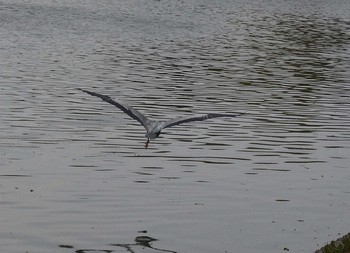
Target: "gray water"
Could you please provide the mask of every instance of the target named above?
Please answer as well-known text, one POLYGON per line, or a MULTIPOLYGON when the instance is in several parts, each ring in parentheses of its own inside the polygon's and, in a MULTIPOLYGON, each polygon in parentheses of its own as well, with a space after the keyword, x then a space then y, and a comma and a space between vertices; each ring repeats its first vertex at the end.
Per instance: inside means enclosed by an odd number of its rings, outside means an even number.
POLYGON ((143 0, 61 0, 6 1, 0 0, 0 245, 1 252, 162 252, 199 253, 312 252, 329 241, 349 232, 350 194, 350 103, 350 2, 346 0, 325 1, 273 0, 219 0, 215 1, 143 0), (152 118, 169 119, 178 116, 216 112, 247 112, 243 116, 233 119, 223 118, 190 124, 167 129, 144 150, 144 129, 113 106, 79 91, 78 87, 109 95, 121 102, 128 103, 152 118))

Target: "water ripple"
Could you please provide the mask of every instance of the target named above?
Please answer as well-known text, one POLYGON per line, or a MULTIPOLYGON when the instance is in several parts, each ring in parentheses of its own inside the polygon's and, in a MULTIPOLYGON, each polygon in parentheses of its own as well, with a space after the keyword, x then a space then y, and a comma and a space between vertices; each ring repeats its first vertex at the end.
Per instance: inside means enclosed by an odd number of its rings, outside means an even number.
POLYGON ((165 246, 153 249, 179 249, 184 252, 222 251, 255 252, 279 252, 285 248, 297 252, 314 250, 315 239, 337 233, 345 227, 349 180, 348 173, 350 138, 349 5, 346 1, 337 0, 332 2, 264 1, 161 1, 16 1, 3 0, 0 4, 0 65, 0 167, 1 216, 5 224, 0 231, 1 244, 6 252, 50 252, 60 244, 62 249, 71 248, 102 249, 106 252, 118 251, 119 246, 109 244, 117 239, 133 249, 142 250, 137 241, 129 243, 134 231, 150 228, 165 246), (152 118, 165 120, 180 116, 218 112, 247 112, 234 119, 215 119, 167 129, 144 150, 144 128, 112 106, 76 90, 78 87, 94 90, 133 106, 152 118))

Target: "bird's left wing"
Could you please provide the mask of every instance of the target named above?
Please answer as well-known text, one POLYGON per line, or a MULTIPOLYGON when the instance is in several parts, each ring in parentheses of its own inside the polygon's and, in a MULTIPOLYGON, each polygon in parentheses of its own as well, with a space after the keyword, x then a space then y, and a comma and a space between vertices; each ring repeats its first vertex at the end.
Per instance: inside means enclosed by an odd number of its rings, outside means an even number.
POLYGON ((77 89, 89 94, 90 95, 98 97, 104 101, 111 104, 115 106, 131 117, 139 122, 146 128, 148 124, 149 120, 147 117, 140 112, 134 108, 130 106, 124 105, 114 100, 110 97, 106 95, 104 95, 86 90, 84 89, 77 88, 77 89))
POLYGON ((164 127, 162 128, 168 128, 173 126, 191 122, 196 121, 201 121, 213 118, 222 117, 236 117, 241 115, 245 113, 228 114, 212 113, 204 115, 193 117, 177 118, 170 120, 164 123, 164 127))

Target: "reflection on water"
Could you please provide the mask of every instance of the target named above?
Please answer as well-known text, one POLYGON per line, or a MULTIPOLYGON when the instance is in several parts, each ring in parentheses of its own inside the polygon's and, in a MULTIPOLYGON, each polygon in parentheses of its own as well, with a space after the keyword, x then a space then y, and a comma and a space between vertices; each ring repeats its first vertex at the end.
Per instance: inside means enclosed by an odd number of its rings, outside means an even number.
MULTIPOLYGON (((109 245, 114 249, 81 249, 75 250, 76 253, 103 252, 107 253, 118 252, 131 252, 129 253, 145 252, 145 249, 147 249, 147 252, 163 252, 176 253, 176 251, 158 248, 152 245, 153 241, 154 242, 158 240, 149 236, 138 236, 134 239, 135 243, 130 243, 122 244, 118 243, 116 244, 114 243, 109 245)), ((71 245, 62 245, 64 244, 58 246, 61 248, 68 248, 72 249, 75 247, 71 245)))
POLYGON ((142 0, 120 1, 5 1, 0 1, 0 110, 0 188, 1 216, 0 245, 7 252, 62 252, 68 249, 56 245, 73 245, 78 249, 128 250, 107 247, 112 242, 128 242, 135 232, 147 228, 158 239, 156 247, 184 252, 280 252, 285 248, 295 252, 310 252, 339 233, 348 233, 347 215, 349 208, 348 172, 350 139, 349 76, 350 7, 347 1, 318 1, 311 4, 297 1, 193 1, 146 1, 142 0), (150 117, 165 119, 202 113, 247 111, 246 115, 233 119, 220 119, 166 129, 145 151, 144 128, 113 107, 76 91, 77 87, 90 89, 113 97, 138 109, 150 117))

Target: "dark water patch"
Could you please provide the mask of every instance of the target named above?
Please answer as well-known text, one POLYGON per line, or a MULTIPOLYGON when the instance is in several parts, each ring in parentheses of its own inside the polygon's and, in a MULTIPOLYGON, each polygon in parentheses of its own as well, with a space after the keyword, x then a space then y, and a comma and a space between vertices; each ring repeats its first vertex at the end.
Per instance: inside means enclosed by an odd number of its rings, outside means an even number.
POLYGON ((152 170, 159 170, 164 169, 164 167, 156 166, 142 166, 143 169, 152 170))
POLYGON ((169 153, 172 151, 166 150, 159 150, 154 153, 165 154, 169 153))
POLYGON ((115 169, 97 169, 94 171, 101 172, 106 172, 115 171, 115 169))
POLYGON ((96 168, 100 166, 94 165, 79 164, 70 164, 69 167, 82 168, 96 168))
MULTIPOLYGON (((210 160, 201 160, 200 162, 202 162, 208 164, 233 164, 233 162, 218 161, 210 160)), ((200 161, 196 161, 198 162, 200 161)))
POLYGON ((327 163, 327 161, 319 160, 308 160, 308 158, 303 158, 305 159, 296 160, 292 161, 294 160, 288 161, 289 160, 285 161, 283 162, 285 163, 300 164, 312 164, 323 163, 327 163))
MULTIPOLYGON (((174 155, 170 156, 166 155, 161 156, 147 155, 139 155, 136 157, 141 158, 157 158, 157 159, 161 158, 165 158, 169 160, 170 161, 180 161, 187 162, 185 161, 196 162, 209 162, 216 160, 219 162, 221 161, 227 163, 231 163, 233 162, 224 161, 222 160, 227 160, 232 161, 237 160, 242 161, 246 161, 250 158, 238 157, 231 156, 233 157, 209 156, 184 156, 185 155, 181 156, 174 155)), ((133 156, 124 156, 127 157, 135 157, 133 156)), ((190 166, 192 165, 187 165, 190 166)))
POLYGON ((258 175, 258 173, 254 172, 247 172, 244 174, 251 175, 258 175))
POLYGON ((341 149, 345 148, 345 146, 335 145, 326 145, 325 148, 336 149, 341 149))
MULTIPOLYGON (((217 165, 223 164, 221 165, 228 164, 234 164, 234 162, 232 158, 231 159, 227 159, 227 161, 225 161, 225 158, 213 158, 209 160, 210 159, 202 158, 201 159, 195 158, 187 158, 183 157, 185 158, 175 158, 169 159, 169 161, 180 162, 191 162, 196 163, 213 164, 219 164, 217 165)), ((245 160, 245 158, 241 158, 244 160, 245 160)), ((241 160, 242 159, 237 159, 237 160, 241 160)))
POLYGON ((231 144, 227 143, 219 143, 215 142, 217 143, 213 142, 204 142, 206 143, 202 143, 199 145, 212 146, 225 146, 223 147, 231 146, 231 144))
POLYGON ((341 160, 346 159, 345 157, 341 156, 330 156, 331 159, 337 159, 341 160))
POLYGON ((75 247, 72 245, 64 244, 61 244, 57 247, 63 248, 72 249, 75 247))
POLYGON ((38 144, 46 145, 46 144, 48 145, 52 145, 57 144, 63 141, 61 140, 28 140, 29 143, 38 144))
POLYGON ((271 165, 278 164, 278 162, 274 162, 270 161, 272 162, 254 162, 254 164, 267 165, 271 165))
POLYGON ((253 146, 255 147, 248 147, 244 150, 241 151, 246 152, 258 152, 269 151, 273 151, 273 149, 271 148, 263 147, 259 147, 253 146))
MULTIPOLYGON (((300 146, 296 144, 296 147, 288 146, 285 147, 286 149, 293 150, 308 151, 312 151, 316 149, 317 148, 304 147, 306 146, 300 145, 300 146)), ((291 152, 292 154, 294 153, 292 152, 291 152)), ((291 145, 293 144, 288 144, 291 145)), ((298 154, 297 152, 296 154, 298 154)))
POLYGON ((149 183, 149 181, 145 180, 136 180, 132 182, 144 184, 145 183, 149 183))
POLYGON ((32 175, 18 174, 3 174, 1 175, 0 176, 1 177, 20 177, 18 178, 25 177, 32 177, 32 175))
POLYGON ((153 175, 152 173, 140 172, 134 172, 135 174, 144 175, 148 176, 153 175))
POLYGON ((283 169, 269 168, 254 168, 251 170, 264 171, 268 171, 283 172, 287 172, 291 170, 287 169, 283 169))
POLYGON ((110 250, 96 249, 81 249, 74 251, 77 253, 92 253, 90 252, 95 253, 110 253, 115 252, 114 250, 110 250))
MULTIPOLYGON (((135 243, 112 243, 106 246, 107 249, 79 249, 74 251, 77 253, 106 253, 129 252, 133 253, 140 252, 159 252, 178 253, 175 251, 161 248, 157 247, 153 244, 159 240, 157 238, 151 237, 147 235, 141 235, 134 238, 135 243)), ((62 248, 74 248, 74 246, 69 244, 65 245, 66 244, 62 244, 62 248)), ((142 231, 143 234, 147 233, 147 231, 142 231)))
POLYGON ((283 155, 283 154, 288 155, 298 156, 301 155, 305 156, 309 154, 311 154, 311 152, 302 152, 298 151, 300 152, 288 151, 277 151, 276 153, 283 155))

